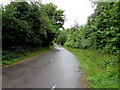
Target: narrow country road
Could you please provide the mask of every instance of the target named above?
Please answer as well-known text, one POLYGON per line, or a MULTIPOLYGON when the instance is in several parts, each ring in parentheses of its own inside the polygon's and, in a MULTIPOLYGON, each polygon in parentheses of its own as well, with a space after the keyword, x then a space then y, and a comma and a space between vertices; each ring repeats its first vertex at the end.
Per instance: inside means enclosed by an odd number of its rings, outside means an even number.
POLYGON ((79 64, 75 56, 71 53, 65 49, 57 45, 55 45, 55 48, 47 53, 41 56, 35 57, 37 58, 33 58, 30 60, 26 60, 28 61, 23 62, 7 67, 3 68, 2 80, 2 84, 3 88, 53 88, 51 87, 60 88, 80 88, 81 86, 80 81, 79 83, 80 73, 78 72, 79 70, 79 64))

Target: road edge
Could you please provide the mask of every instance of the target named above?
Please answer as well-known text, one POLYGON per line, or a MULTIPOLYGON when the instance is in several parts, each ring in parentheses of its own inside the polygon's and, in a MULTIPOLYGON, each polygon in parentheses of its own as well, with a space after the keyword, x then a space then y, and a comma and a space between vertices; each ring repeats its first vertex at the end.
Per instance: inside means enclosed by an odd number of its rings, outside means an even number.
POLYGON ((48 53, 52 50, 53 50, 54 46, 51 48, 49 49, 51 50, 48 50, 40 54, 33 56, 27 57, 24 59, 22 59, 18 61, 8 65, 2 66, 2 68, 9 67, 23 62, 30 60, 39 56, 42 56, 48 53))

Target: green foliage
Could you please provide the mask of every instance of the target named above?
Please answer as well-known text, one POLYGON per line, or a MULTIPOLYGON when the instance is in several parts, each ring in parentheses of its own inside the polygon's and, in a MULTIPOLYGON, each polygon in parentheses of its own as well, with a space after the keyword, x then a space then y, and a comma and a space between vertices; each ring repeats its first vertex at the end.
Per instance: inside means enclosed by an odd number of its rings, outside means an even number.
POLYGON ((54 28, 59 29, 59 28, 63 28, 64 20, 64 13, 63 15, 64 11, 62 10, 56 10, 57 8, 57 6, 56 6, 51 3, 43 5, 42 4, 42 8, 45 8, 43 9, 47 12, 46 13, 50 19, 51 19, 53 24, 54 24, 54 28))
POLYGON ((76 27, 74 27, 70 29, 67 29, 67 40, 64 45, 70 47, 74 48, 78 48, 81 47, 81 42, 80 44, 81 38, 79 38, 80 33, 79 30, 78 31, 76 27))
POLYGON ((27 46, 29 47, 24 47, 24 50, 23 47, 21 47, 23 48, 19 47, 19 53, 18 50, 13 51, 7 50, 5 50, 1 53, 3 53, 2 60, 3 58, 2 65, 4 66, 18 62, 18 61, 33 57, 34 56, 42 54, 53 48, 53 46, 41 48, 42 47, 36 47, 38 48, 34 47, 36 48, 31 47, 27 46))
POLYGON ((61 31, 57 38, 56 43, 63 45, 64 45, 64 44, 66 41, 67 40, 66 31, 62 30, 64 31, 61 31))
POLYGON ((68 49, 72 52, 77 56, 80 61, 80 62, 87 71, 88 75, 89 73, 88 80, 89 80, 91 85, 89 86, 96 88, 118 88, 120 83, 119 73, 119 69, 120 69, 118 66, 120 65, 119 59, 120 51, 119 49, 120 41, 120 2, 98 2, 97 7, 95 10, 94 14, 93 14, 89 17, 88 18, 88 23, 84 26, 75 26, 66 30, 67 31, 66 36, 67 36, 67 40, 64 44, 64 46, 73 48, 75 49, 68 49), (88 50, 83 50, 83 49, 87 49, 88 50), (98 52, 102 52, 103 53, 98 53, 98 52), (93 52, 91 51, 94 50, 93 52))
POLYGON ((67 30, 67 42, 65 42, 65 46, 76 48, 89 49, 93 49, 101 51, 101 50, 107 53, 111 53, 114 54, 119 55, 120 51, 119 52, 120 38, 120 27, 119 22, 120 24, 120 2, 108 2, 110 3, 104 2, 98 2, 97 8, 96 9, 94 13, 89 17, 88 18, 88 23, 84 26, 82 26, 78 28, 76 26, 71 28, 67 30))
POLYGON ((53 43, 54 38, 57 37, 57 36, 59 32, 59 28, 62 28, 62 26, 64 23, 64 19, 63 10, 57 10, 57 6, 53 5, 52 3, 48 4, 43 4, 40 2, 34 2, 36 3, 30 2, 32 3, 24 2, 11 2, 11 3, 3 7, 2 8, 2 29, 3 53, 3 60, 9 60, 10 58, 14 58, 18 57, 15 53, 19 52, 24 55, 25 54, 25 48, 30 47, 47 47, 52 45, 53 43), (22 52, 23 50, 24 52, 22 52))
POLYGON ((77 56, 77 57, 80 62, 82 66, 82 69, 83 67, 86 71, 88 75, 88 78, 87 78, 90 84, 91 88, 120 88, 119 83, 120 85, 119 73, 118 69, 119 65, 118 60, 120 59, 117 56, 108 54, 100 53, 96 51, 95 53, 95 51, 80 49, 76 49, 65 47, 67 49, 77 56))

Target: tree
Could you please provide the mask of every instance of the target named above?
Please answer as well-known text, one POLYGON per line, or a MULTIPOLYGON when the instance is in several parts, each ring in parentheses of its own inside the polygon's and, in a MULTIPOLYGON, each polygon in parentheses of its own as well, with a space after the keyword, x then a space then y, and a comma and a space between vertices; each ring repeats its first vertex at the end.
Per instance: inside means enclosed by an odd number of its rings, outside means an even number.
POLYGON ((51 4, 43 4, 40 2, 11 2, 11 3, 2 8, 2 19, 3 25, 2 25, 3 49, 3 60, 7 60, 11 58, 14 58, 15 56, 15 55, 11 53, 19 53, 20 55, 16 55, 16 57, 19 57, 21 54, 25 55, 25 53, 28 49, 31 50, 33 49, 31 48, 36 48, 41 47, 39 48, 46 47, 47 47, 53 44, 53 41, 55 37, 59 34, 59 28, 61 28, 64 22, 64 18, 63 11, 61 10, 57 10, 57 6, 54 5, 50 3, 51 4), (50 11, 51 10, 53 11, 50 11), (52 12, 54 13, 51 13, 52 12))
POLYGON ((67 41, 67 37, 66 34, 67 36, 66 31, 62 30, 59 35, 58 34, 57 41, 56 42, 62 45, 65 45, 63 44, 67 41))
POLYGON ((65 45, 68 46, 75 48, 82 48, 102 50, 105 52, 109 53, 113 53, 118 55, 119 53, 119 46, 118 46, 120 43, 119 44, 120 38, 120 28, 119 24, 120 20, 120 2, 98 2, 97 7, 95 10, 94 14, 88 17, 88 21, 86 25, 79 28, 77 28, 73 27, 68 30, 67 36, 68 38, 66 43, 65 41, 65 45))
POLYGON ((61 10, 57 10, 57 6, 53 5, 52 3, 44 5, 40 2, 30 3, 30 4, 26 2, 12 2, 6 6, 5 7, 3 10, 3 27, 3 44, 4 48, 11 48, 17 46, 21 45, 22 46, 26 45, 33 46, 47 46, 51 45, 53 40, 59 32, 58 29, 62 27, 64 20, 63 15, 63 11, 61 10), (9 43, 9 47, 8 46, 9 43))

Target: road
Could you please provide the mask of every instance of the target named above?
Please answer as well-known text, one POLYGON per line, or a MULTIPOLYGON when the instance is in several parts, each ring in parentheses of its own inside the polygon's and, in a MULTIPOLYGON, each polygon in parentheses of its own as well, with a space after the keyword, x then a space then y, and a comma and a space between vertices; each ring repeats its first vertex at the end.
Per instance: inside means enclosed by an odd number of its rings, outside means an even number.
POLYGON ((53 88, 51 87, 60 88, 80 88, 81 86, 80 82, 79 81, 80 76, 79 67, 79 63, 76 58, 72 53, 65 49, 57 45, 54 46, 56 47, 47 53, 41 56, 36 57, 26 61, 16 64, 13 65, 8 67, 3 68, 2 72, 2 84, 3 88, 53 88))

